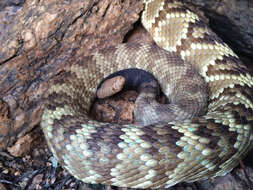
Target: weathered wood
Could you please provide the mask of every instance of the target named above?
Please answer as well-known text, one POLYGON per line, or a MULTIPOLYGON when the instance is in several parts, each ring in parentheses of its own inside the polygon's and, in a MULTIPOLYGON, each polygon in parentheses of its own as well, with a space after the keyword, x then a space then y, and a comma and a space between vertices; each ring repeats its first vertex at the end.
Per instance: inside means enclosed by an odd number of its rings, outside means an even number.
MULTIPOLYGON (((63 68, 74 60, 87 55, 93 51, 117 44, 128 39, 128 40, 143 38, 144 30, 140 29, 137 23, 137 30, 127 33, 132 29, 133 25, 139 18, 142 7, 140 0, 127 0, 123 1, 117 0, 74 0, 70 1, 48 0, 25 0, 4 0, 0 2, 0 11, 8 11, 8 16, 4 17, 0 12, 0 150, 6 149, 7 145, 12 145, 18 138, 23 136, 39 124, 41 111, 41 106, 43 102, 42 97, 54 78, 61 72, 63 68), (7 6, 22 5, 21 10, 17 7, 11 8, 7 6)), ((240 1, 238 0, 208 0, 183 0, 194 9, 199 9, 199 14, 203 14, 213 29, 242 56, 246 56, 249 63, 253 60, 253 4, 251 0, 240 1)), ((241 170, 235 170, 234 175, 227 175, 224 183, 223 178, 220 178, 222 182, 217 184, 209 181, 208 184, 195 185, 179 185, 171 189, 220 189, 222 184, 224 189, 241 188, 248 189, 246 178, 238 182, 238 177, 233 176, 241 170)), ((0 170, 3 162, 5 158, 0 161, 0 170)), ((252 176, 252 171, 247 172, 252 176)), ((0 174, 0 179, 4 177, 0 174)))
POLYGON ((126 33, 131 29, 134 22, 139 18, 139 14, 142 9, 141 3, 136 0, 116 1, 105 0, 101 1, 95 0, 81 0, 67 1, 49 0, 45 1, 27 0, 21 9, 5 31, 1 37, 0 47, 0 98, 8 104, 10 113, 8 119, 11 123, 9 132, 11 139, 6 139, 6 133, 0 130, 0 148, 5 146, 9 141, 9 144, 16 140, 16 136, 22 136, 33 128, 40 120, 42 97, 50 84, 50 81, 70 62, 72 57, 80 57, 89 55, 89 53, 99 48, 104 48, 122 42, 126 33))
POLYGON ((224 41, 233 48, 235 52, 242 56, 247 56, 253 59, 253 0, 242 0, 244 1, 236 0, 218 0, 220 1, 214 0, 183 0, 186 4, 195 8, 199 8, 209 20, 209 24, 214 31, 220 36, 221 36, 224 41))

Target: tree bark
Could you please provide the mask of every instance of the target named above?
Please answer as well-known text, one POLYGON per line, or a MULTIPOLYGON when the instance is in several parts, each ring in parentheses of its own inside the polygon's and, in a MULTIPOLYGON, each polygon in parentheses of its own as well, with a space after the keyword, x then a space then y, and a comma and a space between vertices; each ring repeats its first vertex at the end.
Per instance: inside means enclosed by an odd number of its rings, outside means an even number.
POLYGON ((253 59, 253 0, 218 0, 220 1, 214 0, 208 0, 210 1, 202 0, 183 0, 187 5, 195 8, 199 8, 209 20, 209 24, 214 31, 229 45, 230 45, 237 54, 253 59))
POLYGON ((6 103, 0 111, 4 114, 6 109, 10 112, 1 120, 0 133, 0 149, 6 148, 6 144, 12 144, 18 137, 22 136, 39 123, 40 119, 42 102, 41 98, 48 88, 55 76, 59 74, 62 70, 70 61, 73 57, 81 57, 86 56, 93 51, 117 44, 122 42, 126 34, 132 27, 133 23, 138 20, 140 11, 142 10, 142 4, 136 0, 116 1, 104 0, 79 0, 67 1, 49 0, 45 1, 31 0, 27 0, 23 6, 18 12, 11 23, 5 27, 0 38, 0 99, 6 103), (5 124, 8 120, 8 125, 5 124))
MULTIPOLYGON (((17 139, 22 137, 40 123, 41 107, 43 103, 42 97, 54 79, 63 69, 66 66, 75 60, 88 55, 92 52, 101 49, 127 41, 142 38, 148 38, 138 21, 142 7, 141 0, 74 0, 70 1, 48 0, 2 0, 0 4, 0 123, 0 150, 4 150, 13 144, 17 139)), ((203 16, 213 29, 226 42, 253 68, 252 62, 253 58, 253 4, 251 0, 240 1, 238 0, 211 0, 207 1, 203 0, 184 0, 185 3, 199 14, 203 16)), ((211 182, 207 184, 198 185, 198 189, 219 189, 224 183, 216 184, 211 182)), ((226 187, 222 186, 225 189, 230 189, 236 187, 229 182, 226 187)), ((238 190, 245 185, 246 181, 238 184, 238 190)), ((188 186, 176 186, 175 189, 183 189, 188 186)), ((229 180, 236 179, 228 175, 229 180)))

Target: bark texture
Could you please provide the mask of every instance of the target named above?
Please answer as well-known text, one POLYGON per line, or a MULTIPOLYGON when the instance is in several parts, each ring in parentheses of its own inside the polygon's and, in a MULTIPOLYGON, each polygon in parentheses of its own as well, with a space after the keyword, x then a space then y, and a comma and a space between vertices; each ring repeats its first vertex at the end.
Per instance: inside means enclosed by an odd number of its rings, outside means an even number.
POLYGON ((71 57, 76 56, 87 56, 91 52, 99 48, 103 48, 117 44, 122 42, 126 33, 131 29, 134 22, 139 18, 139 14, 142 8, 141 3, 136 0, 116 1, 105 0, 101 1, 87 0, 60 1, 56 0, 39 1, 34 0, 27 0, 20 10, 12 18, 12 22, 2 26, 3 32, 1 32, 0 43, 0 99, 7 103, 8 107, 0 111, 9 110, 9 114, 6 117, 10 123, 8 132, 10 139, 6 137, 6 127, 0 127, 0 147, 5 147, 15 141, 17 137, 22 136, 33 128, 40 120, 42 97, 53 79, 70 61, 71 57))
MULTIPOLYGON (((13 156, 22 156, 28 154, 29 150, 18 152, 20 148, 14 149, 23 143, 27 144, 33 142, 33 139, 40 139, 40 143, 43 142, 45 147, 45 141, 41 140, 39 135, 33 130, 37 135, 26 135, 40 123, 41 108, 43 101, 42 97, 54 79, 66 65, 71 64, 74 57, 88 56, 91 52, 123 42, 143 39, 150 42, 150 37, 140 26, 138 21, 142 7, 140 0, 74 0, 70 1, 48 0, 2 0, 0 4, 0 151, 17 142, 15 147, 8 149, 13 156)), ((238 53, 249 67, 253 68, 253 0, 183 0, 187 5, 203 16, 213 29, 225 41, 238 53)), ((34 169, 36 175, 32 175, 24 189, 37 189, 46 187, 51 183, 56 185, 50 187, 61 189, 78 189, 80 182, 75 181, 63 172, 62 176, 67 176, 62 183, 56 183, 54 178, 50 180, 46 177, 55 175, 55 169, 46 162, 34 162, 28 166, 29 170, 34 169), (40 172, 37 167, 47 168, 40 172), (43 171, 54 171, 49 174, 43 171), (63 188, 68 184, 65 180, 71 185, 63 188)), ((5 188, 1 182, 9 183, 15 181, 11 189, 16 189, 16 183, 22 183, 27 180, 26 169, 26 164, 30 163, 31 159, 22 160, 21 164, 12 156, 0 152, 0 190, 5 188), (1 171, 11 170, 6 174, 1 171)), ((210 181, 195 185, 181 184, 170 189, 249 189, 250 183, 244 172, 241 168, 224 177, 219 178, 218 182, 210 181)), ((97 116, 104 115, 108 118, 118 122, 132 119, 132 113, 127 111, 116 113, 107 111, 108 106, 100 106, 97 116), (122 112, 123 118, 117 118, 122 112)), ((29 147, 35 155, 46 154, 45 151, 34 149, 34 145, 29 147)), ((132 106, 132 96, 127 104, 122 102, 122 109, 132 106)), ((253 179, 252 169, 247 168, 250 180, 253 179)), ((89 186, 90 189, 102 189, 101 186, 89 186)), ((121 103, 115 102, 110 108, 116 107, 121 103)), ((113 188, 107 186, 108 190, 113 188)))
POLYGON ((242 56, 247 56, 253 59, 253 0, 208 0, 210 1, 202 0, 184 0, 185 3, 199 9, 204 12, 204 15, 209 19, 209 23, 212 29, 227 43, 239 54, 242 56))

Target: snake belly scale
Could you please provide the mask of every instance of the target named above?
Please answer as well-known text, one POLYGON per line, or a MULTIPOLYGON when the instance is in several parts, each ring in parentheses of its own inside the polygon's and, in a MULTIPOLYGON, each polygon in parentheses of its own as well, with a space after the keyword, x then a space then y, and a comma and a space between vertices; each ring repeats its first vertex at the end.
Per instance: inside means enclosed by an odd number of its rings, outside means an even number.
MULTIPOLYGON (((199 17, 184 6, 180 1, 164 0, 143 0, 144 8, 142 15, 142 23, 152 36, 157 45, 137 44, 123 44, 104 50, 99 51, 82 60, 72 64, 64 74, 64 80, 56 80, 45 96, 45 103, 42 118, 41 125, 51 151, 60 162, 72 175, 86 183, 99 183, 122 187, 143 188, 160 188, 169 187, 183 181, 190 182, 223 175, 233 169, 252 147, 253 137, 253 78, 231 49, 214 33, 204 23, 199 17), (88 116, 89 109, 96 93, 97 86, 101 80, 114 72, 133 67, 148 71, 156 77, 166 95, 173 96, 173 80, 178 85, 192 79, 198 88, 206 84, 208 93, 207 106, 207 111, 205 115, 146 126, 109 124, 95 121, 88 116), (197 72, 186 74, 194 67, 197 72)), ((199 104, 203 102, 196 92, 193 99, 199 104)))

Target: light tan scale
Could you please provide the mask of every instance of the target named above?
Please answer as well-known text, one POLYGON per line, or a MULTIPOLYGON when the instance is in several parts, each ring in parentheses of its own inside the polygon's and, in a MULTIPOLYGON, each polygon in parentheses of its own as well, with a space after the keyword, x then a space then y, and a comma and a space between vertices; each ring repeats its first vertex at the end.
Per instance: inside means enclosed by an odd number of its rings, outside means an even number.
MULTIPOLYGON (((65 80, 57 80, 45 96, 45 104, 41 124, 43 130, 49 146, 54 155, 60 162, 72 175, 86 183, 96 183, 135 188, 160 188, 169 187, 181 182, 191 182, 223 175, 232 170, 253 146, 253 94, 253 77, 229 47, 201 21, 200 17, 185 7, 180 1, 164 0, 143 0, 144 8, 142 15, 142 23, 152 36, 157 45, 166 50, 158 51, 156 45, 138 44, 122 44, 104 51, 100 51, 82 60, 72 64, 63 75, 65 80), (91 105, 96 95, 97 86, 106 77, 114 72, 130 68, 138 68, 152 73, 158 81, 164 93, 169 97, 175 95, 177 86, 188 84, 199 86, 206 86, 208 93, 207 110, 206 114, 192 117, 186 117, 180 120, 173 120, 167 123, 160 123, 146 126, 132 125, 121 125, 97 122, 91 119, 88 114, 91 105), (186 75, 192 69, 196 69, 196 74, 186 75)), ((205 106, 205 96, 198 92, 189 95, 196 103, 205 106)), ((177 113, 184 113, 184 110, 173 110, 177 113)))

